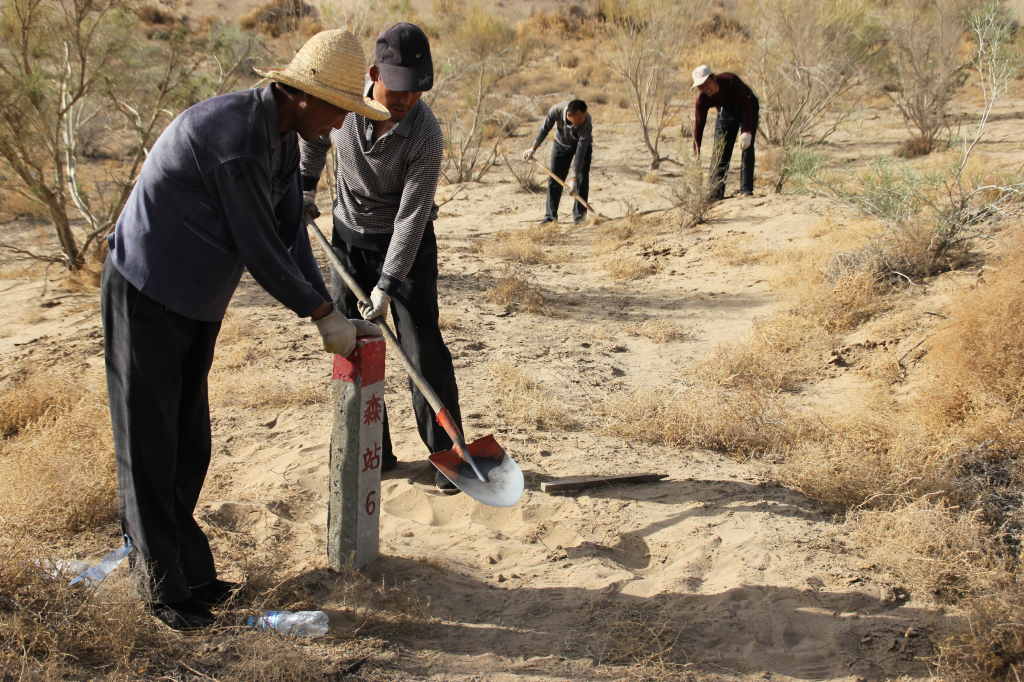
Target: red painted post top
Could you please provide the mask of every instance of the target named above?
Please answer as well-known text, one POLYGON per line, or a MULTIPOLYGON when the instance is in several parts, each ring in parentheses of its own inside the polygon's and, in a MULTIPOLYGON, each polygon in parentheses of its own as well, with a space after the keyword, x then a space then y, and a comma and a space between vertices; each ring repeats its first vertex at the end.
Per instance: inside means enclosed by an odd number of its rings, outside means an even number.
POLYGON ((355 349, 348 357, 334 355, 332 379, 350 382, 355 382, 358 378, 361 385, 366 386, 381 381, 384 377, 384 364, 386 349, 385 342, 382 337, 359 337, 355 349))

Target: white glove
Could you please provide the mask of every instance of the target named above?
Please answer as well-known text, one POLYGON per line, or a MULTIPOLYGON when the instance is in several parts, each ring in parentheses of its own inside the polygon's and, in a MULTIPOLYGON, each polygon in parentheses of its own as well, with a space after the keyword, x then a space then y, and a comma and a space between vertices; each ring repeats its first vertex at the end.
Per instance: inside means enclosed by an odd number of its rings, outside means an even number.
POLYGON ((355 348, 357 331, 356 325, 335 309, 323 317, 314 321, 321 335, 324 350, 330 353, 345 356, 350 355, 355 348))
POLYGON ((747 132, 742 132, 739 137, 739 142, 741 150, 747 150, 751 146, 753 141, 753 137, 751 133, 747 132))
POLYGON ((319 216, 320 212, 316 204, 316 190, 306 190, 302 192, 303 200, 303 214, 311 218, 315 218, 319 216))
POLYGON ((359 319, 350 319, 350 320, 356 328, 356 333, 357 337, 378 337, 383 335, 378 325, 367 320, 359 319))
POLYGON ((366 305, 361 302, 358 304, 359 310, 365 320, 373 320, 377 318, 385 316, 391 300, 390 296, 378 287, 374 287, 371 293, 370 297, 372 305, 366 305))
POLYGON ((522 157, 523 161, 527 161, 532 159, 535 151, 535 149, 531 147, 523 152, 522 157))

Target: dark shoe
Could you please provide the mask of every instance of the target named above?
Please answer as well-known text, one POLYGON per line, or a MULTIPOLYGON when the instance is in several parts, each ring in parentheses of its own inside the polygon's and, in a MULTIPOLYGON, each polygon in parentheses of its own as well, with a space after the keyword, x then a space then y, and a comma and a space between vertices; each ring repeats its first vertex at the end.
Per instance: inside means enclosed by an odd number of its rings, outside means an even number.
POLYGON ((180 602, 164 603, 153 603, 149 605, 150 612, 159 620, 172 629, 178 631, 193 631, 211 626, 214 622, 214 617, 206 606, 193 599, 180 602))
POLYGON ((751 191, 739 191, 736 196, 743 197, 751 197, 753 196, 753 192, 751 191))
POLYGON ((435 471, 435 485, 439 491, 446 495, 452 495, 459 494, 461 491, 446 477, 439 471, 435 471))
POLYGON ((540 220, 538 224, 546 224, 554 222, 557 222, 557 218, 547 217, 546 217, 541 220, 540 220))
POLYGON ((193 600, 208 608, 222 605, 228 602, 237 591, 241 589, 242 584, 216 579, 206 584, 198 587, 192 587, 191 590, 193 600))
POLYGON ((382 459, 382 463, 381 468, 382 472, 386 472, 391 471, 397 468, 398 464, 398 460, 396 456, 392 454, 388 455, 384 455, 382 459))
POLYGON ((583 216, 579 216, 574 218, 573 222, 578 225, 585 222, 587 217, 585 215, 583 216))

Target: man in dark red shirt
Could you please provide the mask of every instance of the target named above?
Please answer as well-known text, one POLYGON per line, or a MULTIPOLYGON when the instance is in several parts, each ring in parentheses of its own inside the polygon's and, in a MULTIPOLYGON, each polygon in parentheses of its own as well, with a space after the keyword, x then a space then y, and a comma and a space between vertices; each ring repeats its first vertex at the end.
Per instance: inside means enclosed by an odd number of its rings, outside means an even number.
POLYGON ((726 72, 714 74, 707 65, 700 65, 692 71, 693 87, 700 90, 695 103, 695 115, 693 132, 695 152, 699 158, 702 138, 708 110, 713 107, 718 109, 715 131, 715 166, 713 170, 710 197, 716 201, 724 198, 725 179, 738 133, 741 150, 741 178, 739 195, 752 196, 755 161, 754 145, 759 117, 759 102, 752 90, 735 74, 726 72))

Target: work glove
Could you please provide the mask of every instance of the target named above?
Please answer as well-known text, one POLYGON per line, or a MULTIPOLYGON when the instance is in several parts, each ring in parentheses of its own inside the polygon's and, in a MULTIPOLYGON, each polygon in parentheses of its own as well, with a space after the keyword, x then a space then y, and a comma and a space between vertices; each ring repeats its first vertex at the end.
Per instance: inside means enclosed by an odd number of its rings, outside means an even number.
POLYGON ((357 328, 355 324, 344 316, 336 309, 321 318, 314 321, 321 335, 324 350, 330 353, 345 356, 350 355, 354 349, 356 344, 357 328))
POLYGON ((359 319, 350 319, 350 320, 356 328, 356 333, 357 337, 369 337, 382 336, 382 332, 376 323, 367 320, 359 319))
POLYGON ((371 305, 366 305, 361 302, 358 304, 359 310, 365 320, 373 320, 385 316, 390 303, 390 296, 378 287, 374 287, 370 295, 371 305))
POLYGON ((535 149, 531 147, 523 152, 522 157, 523 161, 528 161, 532 159, 535 151, 535 149))
POLYGON ((748 132, 742 132, 739 137, 739 142, 741 150, 745 151, 752 145, 753 139, 753 135, 748 132))
POLYGON ((303 202, 303 214, 313 220, 321 214, 316 203, 316 190, 306 190, 302 192, 303 202))

